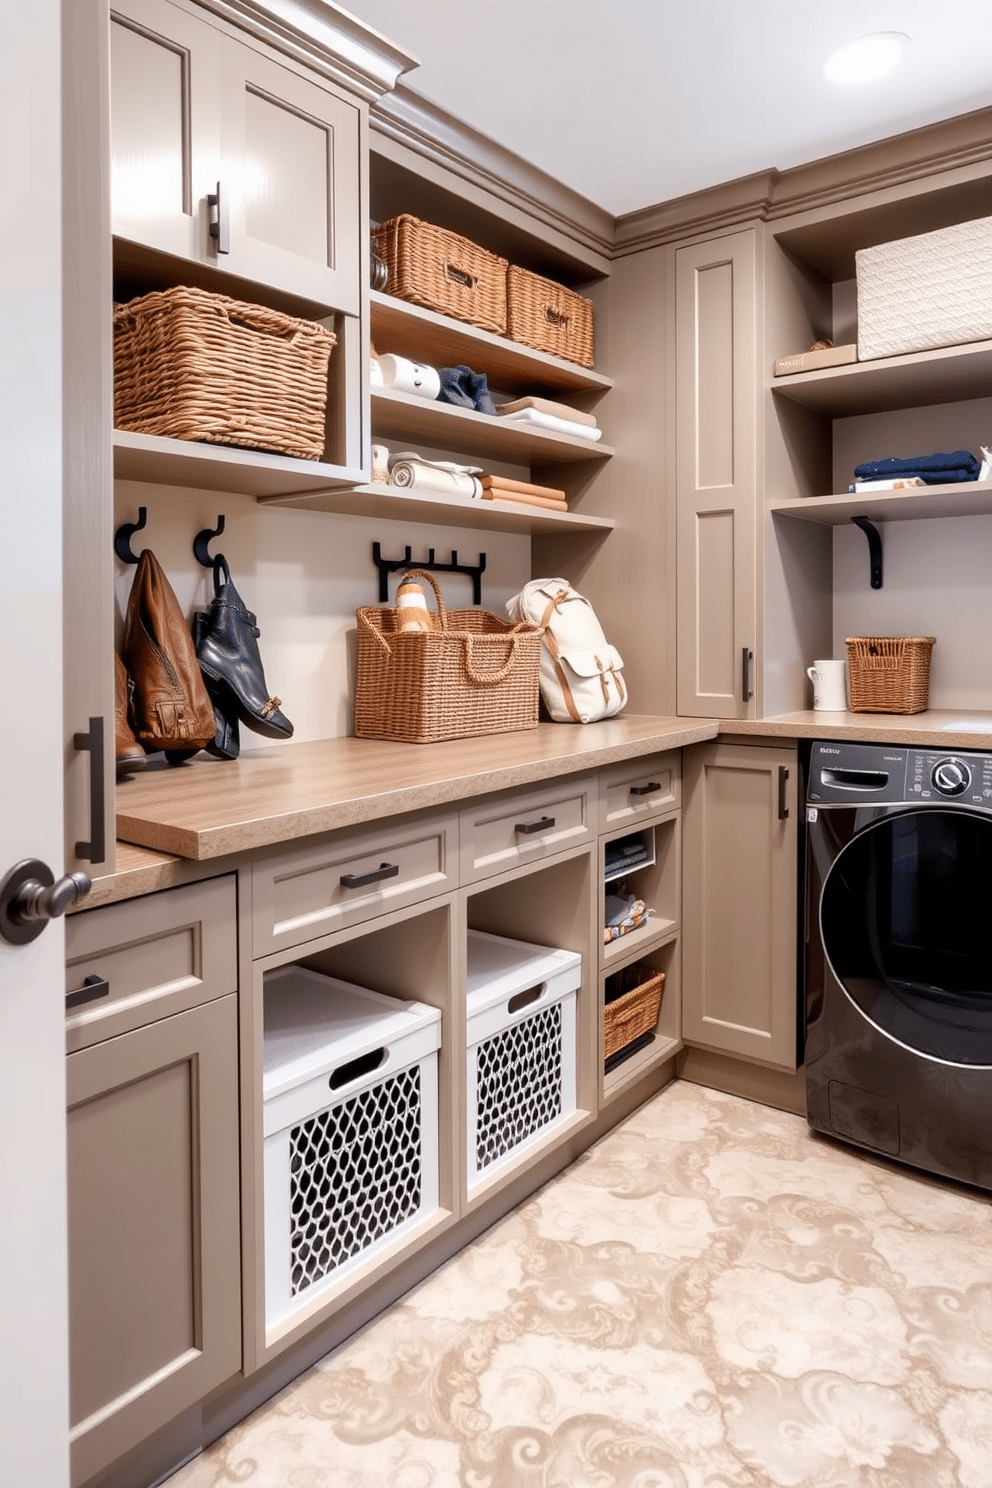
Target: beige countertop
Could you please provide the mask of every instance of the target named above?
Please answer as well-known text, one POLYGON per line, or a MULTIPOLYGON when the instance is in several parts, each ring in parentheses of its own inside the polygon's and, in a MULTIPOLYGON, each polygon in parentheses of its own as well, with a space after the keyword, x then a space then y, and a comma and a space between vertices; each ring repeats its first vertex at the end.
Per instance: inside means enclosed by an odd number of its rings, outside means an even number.
POLYGON ((482 794, 519 787, 714 738, 718 735, 716 720, 628 715, 585 726, 540 724, 534 729, 426 745, 408 745, 347 737, 248 751, 236 762, 217 761, 202 755, 180 767, 149 770, 123 783, 117 791, 117 836, 124 842, 202 862, 402 813, 461 801, 482 794))
POLYGON ((932 709, 913 715, 817 711, 805 710, 763 719, 745 721, 725 719, 719 722, 719 735, 758 736, 773 739, 817 738, 941 747, 952 749, 992 749, 992 713, 965 713, 952 710, 932 709))

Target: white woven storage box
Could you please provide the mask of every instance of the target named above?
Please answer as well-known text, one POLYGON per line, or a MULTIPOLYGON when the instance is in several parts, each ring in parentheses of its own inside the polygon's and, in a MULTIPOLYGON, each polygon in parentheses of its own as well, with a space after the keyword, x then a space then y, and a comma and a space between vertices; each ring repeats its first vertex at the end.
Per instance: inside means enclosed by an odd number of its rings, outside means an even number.
POLYGON ((402 1001, 294 965, 265 974, 264 992, 263 1092, 265 1281, 266 1323, 270 1327, 298 1309, 438 1208, 438 1121, 437 1054, 440 1044, 440 1011, 420 1003, 402 1001))
POLYGON ((467 1016, 468 1032, 467 1123, 467 1173, 469 1188, 544 1137, 576 1109, 576 995, 581 979, 581 957, 574 953, 472 931, 468 933, 467 1016))
POLYGON ((856 256, 858 319, 858 356, 861 361, 965 343, 992 337, 992 216, 857 251, 856 256))

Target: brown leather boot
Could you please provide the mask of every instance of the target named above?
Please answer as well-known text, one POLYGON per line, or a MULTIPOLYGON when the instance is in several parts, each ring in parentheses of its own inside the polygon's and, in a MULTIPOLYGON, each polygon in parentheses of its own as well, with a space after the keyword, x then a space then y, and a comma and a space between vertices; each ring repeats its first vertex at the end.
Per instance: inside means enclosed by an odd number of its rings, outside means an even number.
POLYGON ((129 678, 119 655, 115 654, 115 740, 116 772, 118 778, 144 767, 147 757, 143 748, 133 733, 128 718, 129 690, 129 678))

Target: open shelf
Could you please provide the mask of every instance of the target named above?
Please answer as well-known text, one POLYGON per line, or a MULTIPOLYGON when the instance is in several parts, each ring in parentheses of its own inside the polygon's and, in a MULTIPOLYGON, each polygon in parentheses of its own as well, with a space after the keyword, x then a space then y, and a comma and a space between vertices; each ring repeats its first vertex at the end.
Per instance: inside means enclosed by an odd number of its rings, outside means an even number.
POLYGON ((498 417, 386 389, 374 388, 372 392, 372 418, 376 439, 412 441, 470 455, 475 463, 486 458, 517 464, 605 460, 613 456, 614 450, 605 444, 511 423, 498 417))
POLYGON ((978 389, 992 387, 992 339, 967 344, 778 377, 770 384, 774 393, 815 411, 839 417, 917 407, 974 398, 978 389))
POLYGON ((485 372, 490 386, 505 392, 523 394, 604 391, 612 387, 612 379, 591 370, 413 304, 379 292, 370 293, 372 340, 379 354, 392 353, 437 366, 466 364, 485 372))
POLYGON ((309 492, 303 491, 261 498, 264 503, 386 520, 410 521, 521 534, 549 533, 598 532, 604 536, 614 529, 614 522, 610 519, 545 509, 520 503, 470 499, 459 496, 394 487, 384 484, 365 484, 346 489, 328 489, 309 492))
POLYGON ((874 520, 898 520, 987 515, 992 514, 992 480, 871 493, 848 493, 770 503, 773 514, 831 525, 845 525, 854 515, 866 516, 874 520))
POLYGON ((261 499, 343 485, 350 486, 362 478, 362 471, 276 454, 192 441, 177 440, 128 431, 113 430, 114 476, 119 479, 208 490, 241 492, 261 499))
MULTIPOLYGON (((681 1029, 680 948, 677 934, 671 933, 662 943, 652 945, 640 954, 632 947, 622 964, 644 964, 664 973, 666 978, 653 1039, 603 1074, 602 1096, 605 1103, 616 1096, 621 1090, 635 1083, 649 1070, 672 1058, 682 1047, 681 1029)), ((601 1011, 606 979, 619 967, 611 967, 608 973, 601 974, 599 981, 601 1011)))

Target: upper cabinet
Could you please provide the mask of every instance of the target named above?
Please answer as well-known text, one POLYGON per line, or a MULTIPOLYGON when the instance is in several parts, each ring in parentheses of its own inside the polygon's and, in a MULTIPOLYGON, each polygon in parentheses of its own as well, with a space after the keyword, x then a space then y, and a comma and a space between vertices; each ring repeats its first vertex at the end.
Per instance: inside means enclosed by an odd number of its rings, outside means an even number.
POLYGON ((357 316, 360 308, 362 263, 360 135, 360 107, 321 81, 308 79, 165 0, 133 0, 111 12, 111 205, 114 236, 290 294, 315 305, 357 316))

